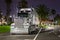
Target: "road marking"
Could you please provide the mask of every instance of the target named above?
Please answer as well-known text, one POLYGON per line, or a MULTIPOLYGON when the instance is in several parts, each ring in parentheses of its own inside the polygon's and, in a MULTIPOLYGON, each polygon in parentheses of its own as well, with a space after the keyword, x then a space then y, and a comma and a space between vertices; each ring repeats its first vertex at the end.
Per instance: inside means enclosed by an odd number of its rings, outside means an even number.
POLYGON ((31 39, 23 39, 26 40, 33 40, 31 39))
POLYGON ((41 31, 42 27, 34 38, 33 40, 37 40, 36 39, 41 31))
POLYGON ((57 36, 60 37, 60 35, 57 36))

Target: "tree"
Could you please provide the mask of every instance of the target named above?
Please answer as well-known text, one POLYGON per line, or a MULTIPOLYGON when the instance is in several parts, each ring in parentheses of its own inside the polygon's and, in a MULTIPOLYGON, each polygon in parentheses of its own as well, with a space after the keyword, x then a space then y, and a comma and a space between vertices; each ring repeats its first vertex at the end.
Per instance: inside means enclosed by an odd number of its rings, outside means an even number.
MULTIPOLYGON (((56 10, 55 9, 51 9, 51 15, 53 15, 53 18, 56 13, 56 10)), ((54 19, 53 20, 54 22, 54 19)))
POLYGON ((0 8, 0 20, 2 17, 2 13, 1 15, 2 12, 0 8))
POLYGON ((2 24, 2 13, 1 15, 2 12, 0 8, 0 19, 2 24))
POLYGON ((37 6, 36 10, 38 14, 38 16, 40 20, 40 26, 41 24, 41 19, 48 19, 49 8, 48 10, 47 6, 43 5, 45 4, 39 4, 41 5, 37 6))
POLYGON ((7 23, 9 24, 10 21, 9 20, 10 13, 11 9, 10 8, 12 0, 5 0, 7 8, 6 6, 7 9, 6 16, 7 23))
POLYGON ((56 20, 59 25, 60 23, 60 15, 57 14, 54 19, 55 22, 56 20))
POLYGON ((55 9, 51 9, 51 12, 53 15, 56 14, 56 10, 55 9))
POLYGON ((27 8, 28 6, 28 4, 26 0, 21 0, 21 2, 19 2, 18 7, 21 8, 27 8))
POLYGON ((36 9, 37 12, 39 16, 39 18, 47 19, 49 10, 48 9, 44 4, 42 5, 41 3, 36 9))

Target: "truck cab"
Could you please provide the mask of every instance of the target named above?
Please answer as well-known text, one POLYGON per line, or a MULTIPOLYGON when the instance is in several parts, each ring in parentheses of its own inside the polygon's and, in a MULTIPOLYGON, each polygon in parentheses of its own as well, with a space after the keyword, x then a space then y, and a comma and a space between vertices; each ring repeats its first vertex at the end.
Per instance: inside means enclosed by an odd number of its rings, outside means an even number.
POLYGON ((14 23, 11 24, 11 28, 10 33, 13 34, 11 33, 23 34, 27 34, 33 32, 31 31, 36 31, 36 30, 38 27, 39 21, 38 20, 38 16, 35 10, 33 9, 35 8, 23 8, 19 10, 17 14, 14 18, 14 23))

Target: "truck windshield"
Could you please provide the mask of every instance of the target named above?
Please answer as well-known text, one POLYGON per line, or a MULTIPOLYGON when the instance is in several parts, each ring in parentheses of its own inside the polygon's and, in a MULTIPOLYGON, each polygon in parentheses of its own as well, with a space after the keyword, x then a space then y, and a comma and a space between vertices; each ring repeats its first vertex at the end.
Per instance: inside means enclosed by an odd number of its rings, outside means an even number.
POLYGON ((18 13, 18 16, 23 17, 28 17, 28 13, 18 13))

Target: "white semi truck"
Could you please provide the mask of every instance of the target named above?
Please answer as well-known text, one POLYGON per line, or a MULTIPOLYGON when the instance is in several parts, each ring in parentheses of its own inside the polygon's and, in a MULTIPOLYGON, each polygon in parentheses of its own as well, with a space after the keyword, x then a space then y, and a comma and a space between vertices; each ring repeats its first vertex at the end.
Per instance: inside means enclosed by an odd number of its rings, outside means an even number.
POLYGON ((19 34, 27 34, 37 30, 39 23, 39 21, 37 13, 34 8, 23 8, 21 9, 20 9, 16 16, 14 18, 14 23, 11 24, 11 28, 10 33, 13 34, 13 33, 16 34, 14 33, 19 34))

